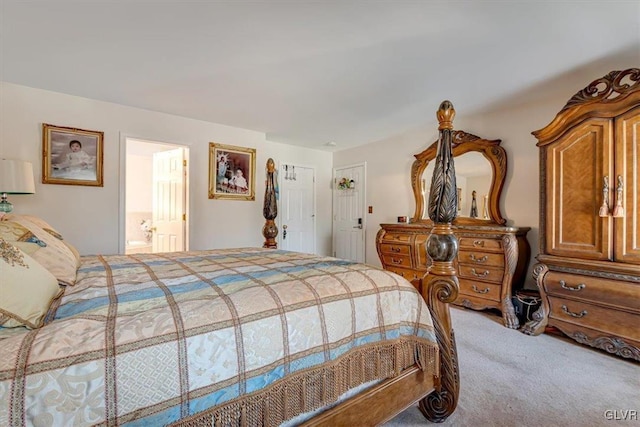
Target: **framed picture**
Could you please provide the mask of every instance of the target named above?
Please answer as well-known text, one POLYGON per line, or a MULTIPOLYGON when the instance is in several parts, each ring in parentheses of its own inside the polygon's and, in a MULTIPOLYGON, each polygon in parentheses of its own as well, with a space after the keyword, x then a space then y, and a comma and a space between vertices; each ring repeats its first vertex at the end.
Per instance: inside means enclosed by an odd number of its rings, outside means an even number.
POLYGON ((43 124, 43 148, 42 183, 49 184, 81 185, 103 187, 103 132, 64 127, 47 124, 43 124))
POLYGON ((254 149, 220 144, 214 143, 210 143, 209 152, 209 199, 218 199, 255 200, 255 160, 256 150, 254 149))

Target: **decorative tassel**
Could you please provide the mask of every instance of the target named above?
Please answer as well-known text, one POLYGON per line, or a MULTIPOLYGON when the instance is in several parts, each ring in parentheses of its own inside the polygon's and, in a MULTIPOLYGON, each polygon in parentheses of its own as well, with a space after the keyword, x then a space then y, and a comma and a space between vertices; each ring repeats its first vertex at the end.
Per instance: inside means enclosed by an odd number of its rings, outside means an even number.
POLYGON ((609 205, 608 201, 609 189, 609 178, 608 176, 604 176, 603 181, 604 179, 604 183, 602 191, 603 193, 603 201, 599 211, 599 216, 602 217, 608 217, 609 215, 609 205))
POLYGON ((599 216, 602 217, 608 217, 609 215, 609 207, 607 203, 605 202, 604 201, 600 208, 599 212, 599 216))
POLYGON ((617 205, 614 210, 613 215, 613 217, 617 218, 621 218, 625 216, 624 212, 624 208, 620 205, 617 205))
POLYGON ((616 206, 613 212, 613 217, 617 218, 621 218, 625 216, 624 211, 623 204, 622 206, 623 188, 623 180, 621 175, 619 175, 618 178, 618 184, 616 189, 617 195, 617 201, 616 206))

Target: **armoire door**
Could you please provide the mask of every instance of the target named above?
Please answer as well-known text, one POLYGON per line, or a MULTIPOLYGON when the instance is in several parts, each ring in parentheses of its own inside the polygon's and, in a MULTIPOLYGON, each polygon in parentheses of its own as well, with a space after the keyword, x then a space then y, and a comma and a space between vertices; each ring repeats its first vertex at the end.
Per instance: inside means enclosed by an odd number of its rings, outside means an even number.
POLYGON ((568 134, 549 146, 547 150, 546 171, 546 252, 552 255, 585 259, 602 260, 611 260, 613 255, 612 230, 612 216, 601 218, 598 213, 603 197, 604 176, 608 176, 610 187, 613 171, 613 125, 610 119, 590 119, 577 126, 568 134))
POLYGON ((617 198, 617 188, 619 176, 622 187, 622 204, 624 211, 624 217, 614 219, 616 232, 615 260, 620 262, 640 264, 640 179, 638 175, 640 170, 640 106, 627 112, 616 119, 616 174, 615 185, 612 189, 617 198))

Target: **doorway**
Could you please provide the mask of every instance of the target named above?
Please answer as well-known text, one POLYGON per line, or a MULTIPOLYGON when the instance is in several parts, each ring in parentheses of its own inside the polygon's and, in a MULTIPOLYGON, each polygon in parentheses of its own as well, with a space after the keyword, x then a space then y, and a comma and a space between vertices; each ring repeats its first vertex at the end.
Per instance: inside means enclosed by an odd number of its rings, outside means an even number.
POLYGON ((171 252, 188 250, 187 228, 188 184, 188 148, 179 145, 129 138, 125 139, 125 221, 124 254, 167 252, 171 252))
POLYGON ((280 209, 279 245, 280 249, 315 254, 316 250, 315 185, 315 169, 311 167, 300 166, 291 164, 282 164, 279 169, 280 192, 281 196, 280 209))
POLYGON ((365 263, 365 242, 366 220, 365 212, 366 196, 366 163, 336 168, 333 174, 334 179, 333 194, 333 251, 335 257, 362 263, 365 263))

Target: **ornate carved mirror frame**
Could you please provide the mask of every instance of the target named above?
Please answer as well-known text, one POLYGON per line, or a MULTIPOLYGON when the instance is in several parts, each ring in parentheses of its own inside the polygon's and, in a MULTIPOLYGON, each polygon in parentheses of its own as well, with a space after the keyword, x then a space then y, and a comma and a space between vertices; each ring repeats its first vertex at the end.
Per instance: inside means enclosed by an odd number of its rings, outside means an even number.
MULTIPOLYGON (((468 152, 480 152, 492 166, 492 180, 488 200, 488 207, 489 219, 483 219, 458 216, 453 223, 457 225, 489 225, 494 224, 503 225, 507 222, 502 216, 500 210, 500 198, 506 176, 507 168, 506 151, 500 146, 501 140, 488 140, 456 129, 453 133, 453 155, 456 157, 468 152)), ((430 219, 423 217, 426 196, 423 191, 423 174, 429 163, 435 159, 437 152, 437 140, 425 150, 415 155, 416 159, 412 166, 411 173, 412 187, 416 204, 416 209, 411 222, 424 223, 432 223, 430 219)))

